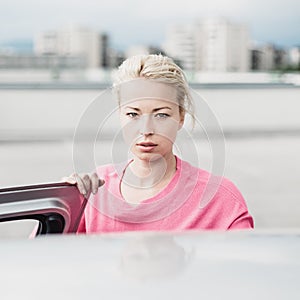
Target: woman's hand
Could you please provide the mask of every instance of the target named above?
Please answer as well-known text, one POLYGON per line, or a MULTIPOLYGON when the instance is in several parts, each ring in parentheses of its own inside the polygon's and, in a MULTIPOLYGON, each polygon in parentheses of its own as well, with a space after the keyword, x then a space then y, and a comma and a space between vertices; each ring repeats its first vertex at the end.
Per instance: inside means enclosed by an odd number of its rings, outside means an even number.
POLYGON ((76 184, 79 191, 86 198, 90 197, 90 193, 96 194, 99 187, 103 185, 104 184, 104 180, 100 179, 96 173, 88 174, 81 174, 73 173, 68 177, 64 177, 63 176, 62 181, 72 184, 76 184))

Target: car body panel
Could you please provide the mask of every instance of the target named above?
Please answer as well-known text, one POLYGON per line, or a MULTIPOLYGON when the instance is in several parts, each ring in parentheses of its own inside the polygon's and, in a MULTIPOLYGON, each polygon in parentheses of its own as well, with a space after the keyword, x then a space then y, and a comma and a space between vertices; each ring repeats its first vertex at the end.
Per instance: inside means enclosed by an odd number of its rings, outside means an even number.
POLYGON ((190 232, 180 233, 134 232, 117 234, 77 235, 59 235, 43 236, 33 240, 10 240, 2 245, 0 251, 0 266, 1 298, 6 299, 121 299, 139 300, 168 299, 176 300, 189 299, 298 299, 300 291, 299 281, 300 275, 300 233, 261 233, 253 231, 237 231, 235 232, 190 232))

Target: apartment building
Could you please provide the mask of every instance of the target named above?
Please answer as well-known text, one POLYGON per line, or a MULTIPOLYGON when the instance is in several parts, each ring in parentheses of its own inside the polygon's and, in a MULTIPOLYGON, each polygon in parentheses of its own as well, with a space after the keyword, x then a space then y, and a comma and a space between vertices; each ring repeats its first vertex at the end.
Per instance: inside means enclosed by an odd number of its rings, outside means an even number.
POLYGON ((193 24, 171 25, 167 28, 166 40, 164 44, 164 48, 167 54, 180 61, 183 68, 190 71, 223 72, 245 72, 249 70, 250 64, 249 41, 249 36, 247 27, 242 24, 233 23, 223 18, 209 18, 193 24))
POLYGON ((86 61, 86 67, 93 68, 105 67, 107 63, 108 36, 85 27, 75 26, 69 26, 59 30, 42 32, 36 35, 34 42, 34 52, 38 55, 44 55, 75 56, 80 57, 86 61))

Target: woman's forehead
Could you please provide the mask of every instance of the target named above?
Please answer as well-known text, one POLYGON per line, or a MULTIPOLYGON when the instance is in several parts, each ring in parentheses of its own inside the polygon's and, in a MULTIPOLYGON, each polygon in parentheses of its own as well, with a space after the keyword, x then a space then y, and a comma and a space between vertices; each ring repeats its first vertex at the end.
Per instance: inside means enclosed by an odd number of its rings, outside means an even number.
POLYGON ((156 98, 138 98, 140 99, 129 100, 121 103, 121 107, 127 109, 131 109, 152 110, 156 110, 165 108, 166 109, 174 109, 178 108, 178 103, 174 101, 166 99, 156 98))
POLYGON ((139 100, 144 100, 148 99, 157 100, 161 100, 178 103, 177 98, 177 93, 176 88, 168 84, 167 84, 153 80, 147 79, 137 79, 121 84, 119 88, 119 92, 120 102, 123 104, 127 102, 131 102, 139 100))

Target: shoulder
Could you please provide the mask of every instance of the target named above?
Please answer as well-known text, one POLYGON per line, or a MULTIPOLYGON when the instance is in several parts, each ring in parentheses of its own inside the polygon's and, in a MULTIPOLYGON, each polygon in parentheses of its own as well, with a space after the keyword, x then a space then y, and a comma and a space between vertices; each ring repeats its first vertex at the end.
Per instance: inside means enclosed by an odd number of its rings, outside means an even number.
POLYGON ((181 165, 182 171, 187 176, 191 178, 196 176, 197 180, 197 187, 201 189, 201 190, 205 189, 207 193, 216 195, 215 197, 233 201, 242 206, 246 207, 244 198, 242 194, 234 182, 227 178, 223 176, 215 175, 208 171, 198 167, 193 166, 189 162, 179 159, 181 165))
POLYGON ((122 163, 100 165, 96 168, 96 172, 99 178, 111 178, 116 177, 121 178, 125 168, 128 163, 129 162, 120 162, 122 163))
POLYGON ((229 179, 225 177, 221 177, 220 181, 220 185, 218 191, 219 195, 228 200, 230 199, 236 204, 242 208, 247 209, 247 206, 244 198, 241 192, 234 182, 233 182, 229 179))
POLYGON ((182 158, 176 157, 177 163, 177 168, 184 177, 195 178, 195 176, 200 179, 202 179, 204 180, 209 178, 211 174, 205 170, 198 167, 194 166, 187 161, 180 159, 182 158))
POLYGON ((185 180, 184 182, 187 187, 193 181, 191 197, 197 204, 202 214, 205 214, 205 219, 209 228, 237 229, 254 228, 254 222, 252 216, 249 214, 246 202, 240 191, 232 181, 223 176, 217 176, 203 169, 193 166, 185 161, 180 161, 183 175, 184 174, 185 180))
POLYGON ((221 181, 220 188, 225 192, 229 193, 234 199, 238 200, 242 198, 244 198, 243 197, 240 191, 234 182, 229 179, 225 177, 221 177, 221 181))

